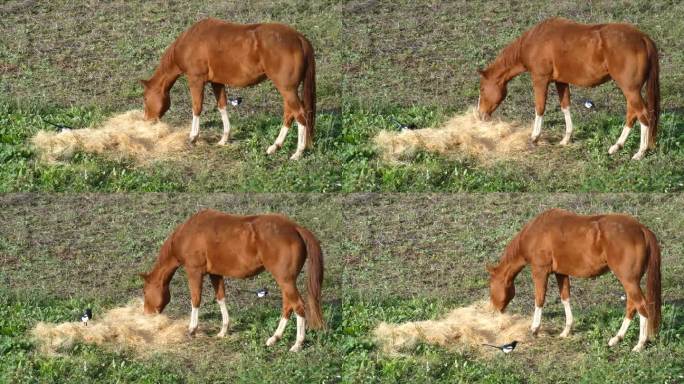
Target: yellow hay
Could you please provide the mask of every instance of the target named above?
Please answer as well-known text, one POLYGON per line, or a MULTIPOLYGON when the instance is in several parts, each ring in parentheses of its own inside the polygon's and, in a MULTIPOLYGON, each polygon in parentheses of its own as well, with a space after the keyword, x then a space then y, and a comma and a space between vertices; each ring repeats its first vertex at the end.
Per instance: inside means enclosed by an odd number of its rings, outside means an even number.
POLYGON ((136 300, 123 307, 111 309, 100 317, 95 316, 86 326, 79 322, 67 322, 59 324, 38 323, 32 331, 32 336, 39 342, 44 353, 53 353, 62 349, 69 349, 77 342, 100 345, 105 344, 114 344, 136 348, 142 347, 160 349, 179 343, 187 339, 187 320, 173 320, 164 315, 143 315, 143 300, 136 300))
POLYGON ((528 149, 530 131, 529 127, 518 124, 495 119, 488 121, 482 121, 476 117, 475 110, 471 109, 463 114, 455 116, 439 128, 429 128, 396 132, 381 131, 375 138, 375 143, 381 151, 385 160, 396 160, 413 156, 417 152, 421 150, 448 155, 458 153, 466 153, 481 157, 503 157, 528 149))
POLYGON ((129 158, 140 161, 169 156, 185 150, 189 129, 181 129, 162 122, 143 121, 143 112, 139 110, 132 110, 127 112, 113 116, 98 127, 90 128, 67 130, 59 132, 40 131, 32 138, 32 142, 39 152, 43 161, 54 162, 68 160, 78 152, 85 152, 110 155, 129 158))
POLYGON ((390 324, 382 322, 374 331, 377 342, 386 353, 395 353, 403 349, 408 349, 421 342, 443 346, 479 346, 483 343, 501 345, 515 340, 523 342, 529 339, 529 333, 530 319, 518 315, 502 314, 492 308, 488 301, 480 301, 466 307, 454 309, 445 317, 439 320, 433 320, 410 322, 399 324, 390 324))

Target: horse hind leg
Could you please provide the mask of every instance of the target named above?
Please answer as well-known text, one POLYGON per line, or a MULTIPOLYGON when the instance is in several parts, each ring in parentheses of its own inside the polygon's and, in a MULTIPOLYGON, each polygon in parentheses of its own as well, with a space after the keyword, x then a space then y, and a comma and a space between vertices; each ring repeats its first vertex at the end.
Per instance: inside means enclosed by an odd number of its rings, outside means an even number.
POLYGON ((609 148, 609 154, 611 155, 615 153, 623 147, 630 133, 635 121, 639 119, 641 127, 640 147, 637 153, 631 158, 637 160, 641 159, 646 152, 648 141, 648 126, 647 111, 639 90, 632 90, 624 91, 627 103, 626 121, 621 134, 615 144, 609 148))
MULTIPOLYGON (((307 136, 306 122, 303 104, 298 96, 296 87, 290 88, 279 89, 283 98, 285 115, 297 121, 298 131, 298 138, 296 152, 289 158, 292 160, 298 160, 301 156, 306 147, 308 139, 307 136)), ((288 120, 287 125, 289 126, 292 120, 288 120)))
POLYGON ((230 320, 228 312, 226 307, 225 300, 225 292, 223 276, 217 275, 210 275, 211 282, 215 291, 215 297, 220 309, 222 316, 222 326, 220 331, 217 335, 220 339, 226 335, 230 320))
POLYGON ((275 141, 272 145, 268 147, 267 152, 268 155, 275 153, 278 149, 282 147, 285 139, 292 123, 294 119, 294 117, 289 110, 285 109, 283 119, 283 124, 277 137, 275 141))
POLYGON ((306 324, 304 308, 304 303, 298 291, 294 282, 290 282, 280 284, 282 292, 283 298, 282 316, 279 323, 278 327, 273 335, 267 340, 266 345, 271 346, 281 339, 290 314, 294 312, 297 319, 297 334, 295 344, 291 347, 290 351, 295 352, 301 350, 304 341, 306 324))
POLYGON ((638 342, 632 350, 635 352, 639 352, 643 349, 648 338, 648 314, 646 308, 646 302, 637 279, 636 282, 623 283, 626 292, 627 300, 627 309, 625 319, 617 335, 609 341, 609 346, 616 345, 619 341, 623 339, 635 312, 639 312, 640 324, 640 329, 638 342))
POLYGON ((563 338, 568 337, 570 334, 572 325, 574 321, 570 305, 570 283, 569 276, 561 274, 556 274, 557 283, 558 283, 561 301, 564 307, 566 319, 565 323, 565 327, 559 336, 563 338))
POLYGON ((566 83, 556 82, 556 87, 559 97, 561 109, 564 115, 566 125, 566 129, 565 134, 563 138, 560 143, 561 146, 569 145, 573 131, 573 125, 570 113, 570 94, 569 85, 566 83))
POLYGON ((636 308, 631 298, 628 297, 626 301, 626 313, 622 323, 616 335, 609 340, 608 345, 612 347, 618 344, 622 340, 623 340, 631 322, 634 315, 636 311, 636 308))
POLYGON ((221 146, 226 145, 230 138, 230 133, 231 127, 226 107, 227 107, 227 100, 225 90, 225 85, 218 83, 212 83, 212 89, 214 93, 217 103, 217 107, 221 116, 223 127, 223 133, 220 141, 216 144, 221 146))

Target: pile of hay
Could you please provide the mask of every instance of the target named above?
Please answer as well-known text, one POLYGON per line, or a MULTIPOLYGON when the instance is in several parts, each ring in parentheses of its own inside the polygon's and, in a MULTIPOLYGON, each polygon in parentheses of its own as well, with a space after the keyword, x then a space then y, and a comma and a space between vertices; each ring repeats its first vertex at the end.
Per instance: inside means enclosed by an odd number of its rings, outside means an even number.
POLYGON ((474 346, 479 347, 483 343, 501 345, 516 340, 520 342, 528 340, 530 336, 530 318, 517 315, 503 314, 493 309, 488 301, 480 301, 466 307, 454 309, 445 317, 439 320, 432 320, 392 324, 382 323, 375 329, 374 334, 378 343, 386 353, 395 353, 403 349, 408 349, 421 342, 443 346, 474 346))
POLYGON ((173 320, 164 315, 143 315, 143 300, 136 300, 123 307, 115 308, 98 317, 97 313, 87 326, 79 322, 67 322, 59 324, 38 323, 32 331, 32 335, 42 348, 44 353, 54 353, 59 350, 70 349, 76 342, 80 342, 99 345, 106 344, 115 344, 139 349, 141 347, 160 349, 187 340, 187 330, 188 322, 184 320, 173 320))
POLYGON ((40 154, 43 161, 52 162, 69 160, 78 152, 86 152, 128 158, 141 161, 168 156, 186 149, 189 129, 174 128, 163 122, 143 121, 143 112, 139 110, 133 110, 111 117, 100 126, 92 128, 65 130, 58 132, 40 131, 32 138, 32 142, 40 154))
POLYGON ((463 152, 483 158, 490 157, 504 157, 528 149, 529 143, 530 127, 495 119, 488 121, 483 121, 477 118, 473 108, 465 113, 454 117, 445 123, 442 127, 411 130, 405 130, 401 132, 391 132, 383 130, 374 139, 385 160, 395 161, 404 158, 409 158, 420 150, 447 155, 463 152))

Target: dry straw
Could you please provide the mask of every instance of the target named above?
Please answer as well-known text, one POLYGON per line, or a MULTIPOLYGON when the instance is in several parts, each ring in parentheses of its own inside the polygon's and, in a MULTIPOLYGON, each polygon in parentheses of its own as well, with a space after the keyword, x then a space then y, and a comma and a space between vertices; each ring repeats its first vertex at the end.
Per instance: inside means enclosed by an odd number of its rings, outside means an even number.
POLYGON ((133 110, 111 117, 100 126, 92 128, 65 130, 58 132, 40 131, 32 138, 32 142, 40 154, 42 161, 53 162, 69 160, 78 152, 84 152, 109 155, 116 157, 131 158, 137 161, 144 161, 171 156, 185 150, 187 146, 187 138, 189 130, 177 128, 162 122, 143 121, 143 111, 133 110))
POLYGON ((45 353, 54 353, 60 350, 68 349, 78 342, 100 345, 107 344, 113 344, 140 349, 164 349, 187 339, 187 320, 173 320, 164 315, 143 315, 142 300, 136 300, 123 307, 111 309, 99 318, 97 316, 86 326, 79 322, 67 322, 59 324, 38 323, 32 331, 33 336, 45 353))
POLYGON ((483 343, 501 345, 515 340, 524 341, 529 338, 530 319, 517 315, 503 314, 493 309, 488 301, 479 301, 469 306, 452 310, 447 316, 439 320, 433 320, 410 322, 399 324, 390 324, 382 322, 374 331, 377 342, 386 353, 395 353, 404 349, 409 349, 422 342, 448 347, 453 346, 479 346, 483 343))
POLYGON ((475 110, 471 109, 465 113, 454 117, 438 128, 428 128, 398 132, 381 131, 374 139, 385 160, 394 161, 414 156, 417 151, 425 151, 448 155, 463 153, 474 155, 483 158, 496 158, 509 157, 528 148, 530 131, 529 127, 496 119, 484 121, 476 117, 475 110))

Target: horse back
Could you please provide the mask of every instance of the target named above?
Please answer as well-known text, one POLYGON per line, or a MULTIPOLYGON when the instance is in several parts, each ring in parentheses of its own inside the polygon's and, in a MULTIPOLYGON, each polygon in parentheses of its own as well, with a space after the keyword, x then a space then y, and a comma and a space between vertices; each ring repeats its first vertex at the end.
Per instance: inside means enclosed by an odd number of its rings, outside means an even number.
POLYGON ((552 80, 589 87, 603 83, 621 72, 627 66, 645 67, 647 56, 645 40, 646 35, 631 25, 620 23, 598 24, 582 24, 560 18, 554 18, 541 23, 524 34, 521 46, 521 59, 531 73, 550 76, 552 80))
POLYGON ((207 273, 238 278, 247 278, 255 275, 272 265, 281 262, 294 269, 301 269, 306 256, 304 243, 297 231, 297 224, 281 215, 262 215, 248 216, 232 215, 212 210, 202 210, 188 219, 174 239, 175 253, 185 267, 198 268, 207 273), (291 260, 281 261, 289 257, 291 260))
POLYGON ((644 226, 631 216, 615 214, 589 216, 579 215, 567 211, 555 209, 541 214, 526 229, 524 247, 530 263, 538 267, 547 268, 552 272, 581 277, 593 277, 607 272, 611 265, 617 265, 626 258, 636 258, 639 263, 644 262, 643 256, 647 253, 647 245, 644 235, 644 226))
MULTIPOLYGON (((302 46, 310 43, 299 32, 288 26, 276 23, 250 24, 238 24, 210 18, 201 21, 193 25, 174 42, 176 63, 182 71, 191 76, 203 77, 208 81, 239 87, 243 87, 255 84, 265 79, 269 69, 283 62, 295 61, 302 63, 304 58, 302 46)), ((303 67, 293 69, 297 73, 301 72, 303 67)))

